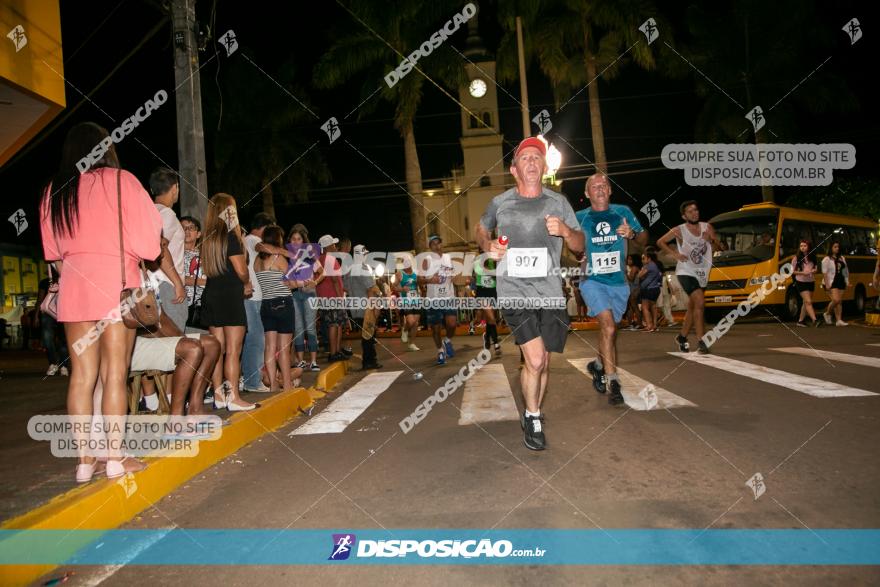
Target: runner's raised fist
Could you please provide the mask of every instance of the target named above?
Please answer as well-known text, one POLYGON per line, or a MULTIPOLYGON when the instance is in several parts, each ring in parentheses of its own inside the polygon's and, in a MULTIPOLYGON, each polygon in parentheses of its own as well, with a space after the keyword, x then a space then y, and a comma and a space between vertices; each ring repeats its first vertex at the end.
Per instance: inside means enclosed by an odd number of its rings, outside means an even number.
POLYGON ((570 231, 569 227, 558 217, 549 215, 545 215, 545 222, 548 233, 552 236, 562 237, 564 238, 570 231))

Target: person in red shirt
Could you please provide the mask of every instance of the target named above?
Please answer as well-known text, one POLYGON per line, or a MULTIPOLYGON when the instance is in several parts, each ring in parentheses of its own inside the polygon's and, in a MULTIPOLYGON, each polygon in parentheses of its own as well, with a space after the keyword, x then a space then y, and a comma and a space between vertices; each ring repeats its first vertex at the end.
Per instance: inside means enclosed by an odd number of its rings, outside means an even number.
MULTIPOLYGON (((344 292, 339 260, 327 254, 336 252, 339 240, 328 234, 318 239, 322 252, 319 263, 324 267, 324 272, 316 287, 316 293, 319 298, 337 298, 342 301, 344 292)), ((346 360, 347 356, 341 351, 342 328, 346 321, 346 314, 344 309, 338 308, 320 310, 320 318, 328 325, 328 337, 329 351, 328 362, 346 360)))

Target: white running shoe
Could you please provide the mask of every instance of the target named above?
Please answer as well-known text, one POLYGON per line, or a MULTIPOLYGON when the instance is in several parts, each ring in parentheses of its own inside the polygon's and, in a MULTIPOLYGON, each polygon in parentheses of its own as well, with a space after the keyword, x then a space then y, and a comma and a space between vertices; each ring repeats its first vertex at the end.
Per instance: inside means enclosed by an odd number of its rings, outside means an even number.
POLYGON ((824 313, 823 312, 823 317, 826 323, 826 324, 830 325, 833 324, 832 318, 830 314, 824 313))
POLYGON ((404 329, 401 334, 401 340, 403 344, 409 343, 408 342, 408 331, 404 329))
POLYGON ((835 324, 837 326, 848 326, 848 323, 842 320, 837 320, 835 324))
POLYGON ((47 377, 48 376, 54 376, 58 373, 59 369, 59 365, 55 364, 50 364, 46 372, 47 377))
POLYGON ((408 348, 409 351, 416 352, 420 350, 421 349, 414 344, 415 343, 410 343, 407 348, 408 348))
POLYGON ((69 371, 67 367, 65 366, 61 366, 59 369, 59 373, 63 376, 69 376, 69 371))

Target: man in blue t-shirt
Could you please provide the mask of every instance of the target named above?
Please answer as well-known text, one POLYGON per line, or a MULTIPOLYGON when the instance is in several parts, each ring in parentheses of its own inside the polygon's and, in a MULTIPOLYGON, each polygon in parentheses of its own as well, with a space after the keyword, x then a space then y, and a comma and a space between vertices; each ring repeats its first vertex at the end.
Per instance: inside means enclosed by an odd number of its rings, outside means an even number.
POLYGON ((576 217, 585 235, 587 278, 581 281, 580 290, 591 317, 597 317, 600 327, 599 357, 588 364, 588 371, 592 375, 594 388, 600 393, 606 393, 606 386, 610 390, 609 403, 620 406, 624 401, 617 372, 616 333, 617 325, 626 311, 630 292, 625 273, 625 261, 627 253, 627 241, 634 240, 641 245, 646 244, 648 236, 628 206, 610 203, 611 186, 606 175, 598 173, 589 177, 586 183, 585 192, 591 202, 591 207, 577 212, 576 217))

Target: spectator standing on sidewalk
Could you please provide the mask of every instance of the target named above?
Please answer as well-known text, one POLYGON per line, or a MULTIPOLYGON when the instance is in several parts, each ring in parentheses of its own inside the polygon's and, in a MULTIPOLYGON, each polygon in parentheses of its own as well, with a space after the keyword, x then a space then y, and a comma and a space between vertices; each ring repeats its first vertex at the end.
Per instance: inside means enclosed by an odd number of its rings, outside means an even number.
POLYGON ((201 270, 200 263, 199 249, 201 234, 201 225, 200 221, 190 216, 184 216, 180 220, 185 236, 184 247, 184 283, 187 293, 188 314, 187 327, 201 328, 200 320, 196 318, 201 304, 201 298, 207 278, 201 270))
MULTIPOLYGON (((340 240, 326 233, 319 241, 322 251, 319 261, 324 270, 323 278, 318 281, 316 288, 317 297, 327 300, 336 298, 341 303, 344 297, 344 293, 339 260, 329 254, 337 251, 337 244, 340 240)), ((320 318, 328 325, 328 362, 346 360, 347 356, 341 352, 341 340, 342 328, 346 320, 345 310, 338 308, 320 310, 320 318)))
POLYGON ((185 237, 183 229, 173 209, 179 198, 179 178, 175 171, 163 167, 153 171, 150 177, 150 192, 162 219, 163 227, 163 238, 167 240, 167 255, 163 254, 160 263, 160 268, 151 274, 159 283, 158 291, 162 312, 168 316, 178 329, 182 331, 185 327, 188 316, 188 308, 184 283, 184 259, 185 237))
POLYGON ((46 375, 53 376, 59 373, 63 376, 69 376, 69 371, 67 366, 70 359, 63 333, 58 333, 58 322, 54 317, 40 310, 43 301, 52 285, 57 287, 57 276, 55 278, 52 264, 48 264, 49 277, 45 278, 39 282, 36 309, 41 331, 42 344, 46 352, 49 365, 46 375))
MULTIPOLYGON (((294 302, 295 326, 294 344, 297 366, 315 372, 320 370, 317 360, 317 343, 316 320, 317 309, 310 303, 311 299, 316 297, 316 284, 323 276, 323 268, 318 260, 318 251, 311 252, 309 248, 299 253, 295 261, 297 265, 294 271, 288 271, 294 302), (310 354, 310 364, 305 362, 306 343, 310 354)), ((309 245, 308 231, 303 224, 295 224, 288 234, 288 243, 295 245, 309 245)))
POLYGON ((656 252, 647 251, 641 256, 642 268, 639 273, 639 296, 646 332, 659 332, 657 301, 659 297, 662 283, 662 274, 658 265, 656 252))
MULTIPOLYGON (((364 245, 360 244, 354 247, 353 263, 348 277, 349 293, 353 299, 377 298, 379 291, 377 287, 373 268, 365 261, 368 251, 364 245)), ((352 318, 356 325, 355 332, 360 336, 362 343, 362 370, 377 369, 382 367, 377 361, 375 332, 368 338, 364 331, 365 309, 357 308, 351 310, 352 318)))

